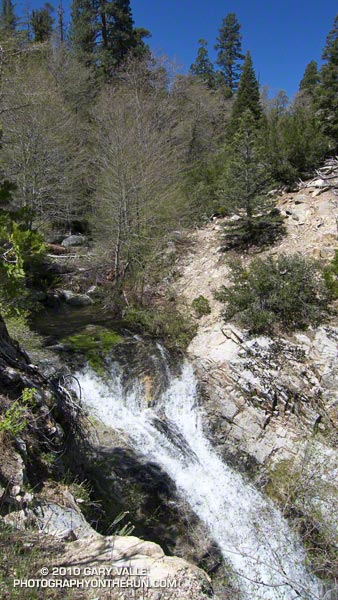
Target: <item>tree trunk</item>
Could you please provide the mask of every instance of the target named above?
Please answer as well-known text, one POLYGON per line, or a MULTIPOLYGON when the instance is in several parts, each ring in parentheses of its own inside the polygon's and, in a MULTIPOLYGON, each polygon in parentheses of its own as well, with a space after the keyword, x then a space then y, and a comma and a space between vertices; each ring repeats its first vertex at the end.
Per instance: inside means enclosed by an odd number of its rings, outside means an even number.
POLYGON ((29 360, 27 354, 21 350, 17 342, 13 341, 10 337, 5 323, 0 313, 0 372, 9 366, 19 368, 26 370, 29 363, 29 360))

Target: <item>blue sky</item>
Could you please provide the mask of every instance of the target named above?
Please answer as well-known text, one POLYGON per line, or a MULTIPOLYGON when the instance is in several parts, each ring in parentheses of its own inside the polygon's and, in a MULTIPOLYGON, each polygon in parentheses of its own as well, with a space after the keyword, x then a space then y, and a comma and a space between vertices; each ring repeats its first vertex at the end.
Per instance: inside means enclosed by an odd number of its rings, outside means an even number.
POLYGON ((309 61, 313 59, 319 61, 326 38, 338 9, 337 0, 133 0, 132 5, 136 25, 149 28, 153 35, 150 41, 152 48, 162 51, 170 57, 175 58, 185 71, 196 58, 199 38, 203 37, 208 41, 210 56, 215 58, 214 44, 222 19, 230 12, 235 12, 242 27, 243 49, 251 51, 257 75, 261 85, 269 85, 273 91, 283 89, 291 96, 296 92, 305 68, 309 61))
MULTIPOLYGON (((155 53, 164 53, 180 65, 185 73, 196 56, 199 38, 204 38, 208 41, 211 58, 215 59, 215 52, 213 48, 222 19, 228 12, 235 12, 242 26, 243 50, 250 49, 257 75, 261 85, 268 85, 273 93, 283 88, 290 97, 297 91, 300 79, 308 62, 313 59, 319 62, 327 34, 332 27, 337 10, 337 0, 131 0, 132 8, 135 24, 149 29, 153 35, 149 42, 155 53)), ((43 0, 31 0, 32 7, 41 6, 43 0)), ((50 0, 56 6, 59 0, 50 0)), ((70 0, 64 0, 66 8, 70 0)))

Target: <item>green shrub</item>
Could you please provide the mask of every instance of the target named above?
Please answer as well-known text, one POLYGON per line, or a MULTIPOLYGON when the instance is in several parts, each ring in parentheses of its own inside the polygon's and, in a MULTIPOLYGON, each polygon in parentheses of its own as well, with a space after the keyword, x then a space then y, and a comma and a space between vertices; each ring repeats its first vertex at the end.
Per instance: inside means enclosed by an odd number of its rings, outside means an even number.
POLYGON ((197 297, 192 301, 192 307, 194 310, 198 318, 207 315, 211 313, 211 310, 210 305, 208 299, 201 295, 197 297))
POLYGON ((27 420, 25 416, 26 412, 24 406, 20 405, 18 401, 15 401, 6 411, 3 415, 0 416, 0 432, 3 431, 14 437, 16 436, 24 430, 27 424, 27 420))
POLYGON ((168 345, 174 346, 184 350, 187 347, 194 336, 196 332, 196 327, 187 316, 183 315, 173 307, 160 309, 142 308, 133 307, 128 310, 125 316, 125 324, 142 328, 142 333, 147 333, 150 335, 164 339, 168 345))
POLYGON ((335 255, 331 263, 324 271, 324 277, 327 288, 331 299, 335 300, 338 299, 338 248, 335 252, 335 255))
POLYGON ((15 400, 7 410, 2 414, 0 414, 0 432, 3 431, 14 437, 21 433, 26 427, 28 423, 29 411, 30 408, 34 408, 35 404, 35 400, 36 388, 24 388, 20 400, 15 400))
POLYGON ((327 313, 328 303, 328 296, 320 266, 318 262, 302 257, 299 253, 291 256, 281 255, 276 258, 270 256, 265 259, 258 258, 252 261, 249 267, 244 267, 240 261, 232 261, 231 266, 231 283, 228 287, 224 287, 216 294, 216 298, 226 303, 224 314, 226 320, 236 318, 240 324, 246 327, 254 334, 267 333, 271 334, 277 326, 287 330, 303 329, 310 325, 320 323, 327 313))
POLYGON ((0 276, 3 283, 0 295, 0 307, 3 314, 9 315, 26 308, 28 292, 27 287, 30 281, 32 273, 42 261, 45 254, 45 247, 42 236, 37 231, 32 231, 29 225, 29 213, 24 209, 10 213, 0 208, 0 276))

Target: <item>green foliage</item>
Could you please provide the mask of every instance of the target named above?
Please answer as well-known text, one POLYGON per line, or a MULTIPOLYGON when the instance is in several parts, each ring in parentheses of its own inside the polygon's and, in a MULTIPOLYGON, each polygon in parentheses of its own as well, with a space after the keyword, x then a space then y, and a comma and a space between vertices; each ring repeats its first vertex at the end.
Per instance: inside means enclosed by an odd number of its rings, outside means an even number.
POLYGON ((328 152, 329 144, 328 138, 323 133, 319 122, 312 105, 293 106, 292 110, 280 112, 275 108, 269 111, 264 128, 264 143, 266 152, 270 159, 271 171, 275 180, 286 184, 294 182, 298 177, 308 173, 318 166, 328 152))
POLYGON ((53 26, 54 20, 52 16, 52 13, 54 10, 53 6, 47 1, 44 6, 40 9, 34 10, 32 12, 31 20, 31 24, 33 31, 34 38, 34 42, 38 43, 42 43, 47 41, 51 36, 53 30, 53 26))
POLYGON ((127 58, 130 54, 140 59, 147 54, 148 48, 142 39, 149 37, 151 33, 143 28, 134 28, 130 0, 110 0, 106 2, 98 3, 92 0, 73 0, 71 11, 72 16, 71 33, 71 38, 76 51, 80 58, 87 64, 91 64, 101 70, 108 77, 112 76, 127 58))
POLYGON ((11 337, 18 342, 21 347, 24 348, 34 363, 34 364, 38 361, 40 356, 47 358, 46 350, 43 347, 43 338, 39 336, 36 332, 32 331, 29 326, 27 320, 24 310, 21 310, 19 314, 16 312, 6 316, 6 326, 11 337))
POLYGON ((90 0, 73 0, 71 10, 71 14, 72 18, 70 34, 71 40, 77 54, 84 63, 88 65, 94 61, 94 54, 97 31, 95 8, 94 3, 90 0))
POLYGON ((0 432, 3 431, 14 437, 21 433, 26 428, 28 421, 28 408, 34 408, 35 404, 35 400, 36 388, 24 388, 20 400, 14 401, 8 409, 4 413, 0 415, 0 432))
MULTIPOLYGON (((52 567, 55 563, 56 557, 62 552, 64 544, 57 541, 50 536, 37 536, 35 532, 28 529, 24 531, 18 528, 6 526, 0 523, 0 550, 1 558, 0 581, 0 595, 3 600, 22 600, 23 597, 22 588, 18 587, 13 587, 13 581, 15 578, 24 579, 28 579, 32 576, 39 577, 40 569, 47 564, 52 567)), ((46 590, 36 588, 26 588, 24 596, 25 600, 46 600, 46 590)), ((58 600, 60 597, 60 589, 50 589, 48 592, 48 600, 58 600)), ((74 594, 70 591, 67 595, 67 600, 75 600, 76 592, 74 594)))
POLYGON ((257 122, 262 116, 262 109, 260 103, 259 85, 256 77, 250 52, 248 51, 246 54, 242 72, 238 88, 232 108, 231 123, 232 130, 236 125, 237 127, 239 121, 249 109, 257 122))
POLYGON ((269 471, 266 492, 281 508, 286 517, 291 519, 293 525, 298 531, 303 541, 311 567, 318 576, 329 581, 335 576, 338 555, 332 534, 332 527, 329 523, 328 513, 333 512, 338 500, 337 495, 337 490, 332 479, 332 465, 329 464, 320 444, 314 438, 308 442, 305 459, 297 464, 293 459, 283 460, 274 465, 269 471))
POLYGON ((172 306, 164 309, 130 308, 125 315, 125 322, 131 326, 140 326, 142 331, 154 336, 165 340, 168 346, 177 347, 184 350, 189 344, 196 332, 196 326, 192 323, 188 317, 183 315, 172 306))
POLYGON ((109 527, 108 533, 113 535, 126 536, 131 536, 135 529, 135 525, 132 525, 130 521, 124 524, 120 524, 126 517, 129 513, 129 511, 124 511, 119 513, 109 527))
POLYGON ((22 403, 26 405, 33 406, 35 405, 35 401, 36 389, 34 388, 24 388, 24 389, 22 393, 22 403))
POLYGON ((27 424, 26 413, 27 412, 25 406, 21 405, 18 401, 14 401, 4 414, 0 415, 0 432, 5 432, 14 437, 21 433, 25 429, 27 424))
POLYGON ((288 256, 282 254, 275 258, 270 256, 265 259, 258 258, 253 260, 248 267, 242 265, 241 261, 234 261, 231 265, 231 284, 227 287, 223 287, 217 294, 217 298, 226 303, 224 318, 227 320, 235 318, 253 334, 267 333, 271 335, 278 326, 286 330, 303 329, 312 324, 319 324, 327 314, 328 304, 328 299, 320 265, 315 261, 305 258, 299 254, 288 256))
POLYGON ((254 116, 251 111, 247 110, 240 119, 238 129, 229 148, 226 148, 224 171, 219 181, 218 195, 220 205, 224 204, 233 210, 243 209, 249 221, 253 216, 255 211, 264 209, 268 203, 265 195, 271 184, 271 172, 269 158, 265 152, 260 131, 256 123, 254 116))
POLYGON ((238 21, 235 13, 228 13, 226 17, 223 19, 215 47, 216 50, 218 50, 217 63, 221 68, 221 72, 225 87, 232 93, 237 89, 241 67, 241 62, 243 59, 241 37, 240 29, 241 27, 238 21))
POLYGON ((325 135, 329 137, 331 141, 331 151, 336 151, 338 147, 338 13, 334 21, 333 27, 329 34, 323 51, 322 58, 325 61, 320 72, 320 85, 318 86, 315 101, 317 107, 322 129, 325 135))
POLYGON ((198 318, 200 318, 211 313, 210 303, 209 303, 208 299, 201 295, 197 297, 192 301, 192 307, 196 314, 198 318))
POLYGON ((24 209, 20 211, 10 213, 0 209, 0 275, 3 285, 0 295, 0 307, 3 312, 9 313, 13 310, 19 309, 24 304, 27 294, 27 285, 30 273, 45 254, 45 248, 41 234, 31 230, 27 222, 28 213, 24 209))
POLYGON ((11 35, 15 32, 17 21, 12 0, 2 0, 1 4, 0 23, 0 32, 1 36, 11 35))
POLYGON ((327 288, 331 299, 336 300, 338 299, 338 249, 335 251, 335 255, 329 266, 324 269, 324 277, 327 288))
POLYGON ((307 66, 304 73, 303 77, 300 83, 299 89, 308 93, 312 95, 314 91, 320 80, 318 69, 317 61, 312 60, 307 66))
POLYGON ((197 77, 208 85, 208 87, 213 88, 215 83, 214 74, 214 69, 213 64, 210 60, 208 53, 206 40, 200 38, 199 43, 200 45, 195 63, 192 64, 190 68, 190 72, 193 76, 197 77))

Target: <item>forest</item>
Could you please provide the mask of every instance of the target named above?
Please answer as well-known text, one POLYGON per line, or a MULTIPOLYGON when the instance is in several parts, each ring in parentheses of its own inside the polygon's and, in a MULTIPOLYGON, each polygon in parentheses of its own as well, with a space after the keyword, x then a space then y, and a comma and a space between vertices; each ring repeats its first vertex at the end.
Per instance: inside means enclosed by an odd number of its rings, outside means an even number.
POLYGON ((58 243, 66 234, 86 234, 92 243, 87 277, 102 285, 117 313, 123 313, 126 302, 141 307, 166 269, 166 247, 174 230, 202 225, 215 215, 241 214, 241 221, 227 231, 228 246, 235 247, 270 244, 283 233, 283 221, 269 191, 276 189, 291 189, 295 182, 308 177, 327 157, 334 156, 338 148, 337 65, 338 55, 337 16, 324 44, 321 68, 310 59, 293 102, 281 91, 272 99, 267 89, 260 90, 250 52, 243 56, 241 26, 233 12, 225 16, 216 35, 217 64, 209 60, 207 42, 201 38, 197 56, 187 75, 177 74, 167 58, 152 56, 146 41, 152 34, 144 28, 135 28, 129 0, 115 0, 98 3, 92 0, 73 0, 70 26, 65 30, 62 3, 56 11, 48 3, 24 16, 16 15, 12 0, 2 0, 0 23, 1 49, 0 93, 1 113, 1 275, 4 285, 1 292, 1 312, 18 309, 42 282, 37 265, 50 244, 58 243))

